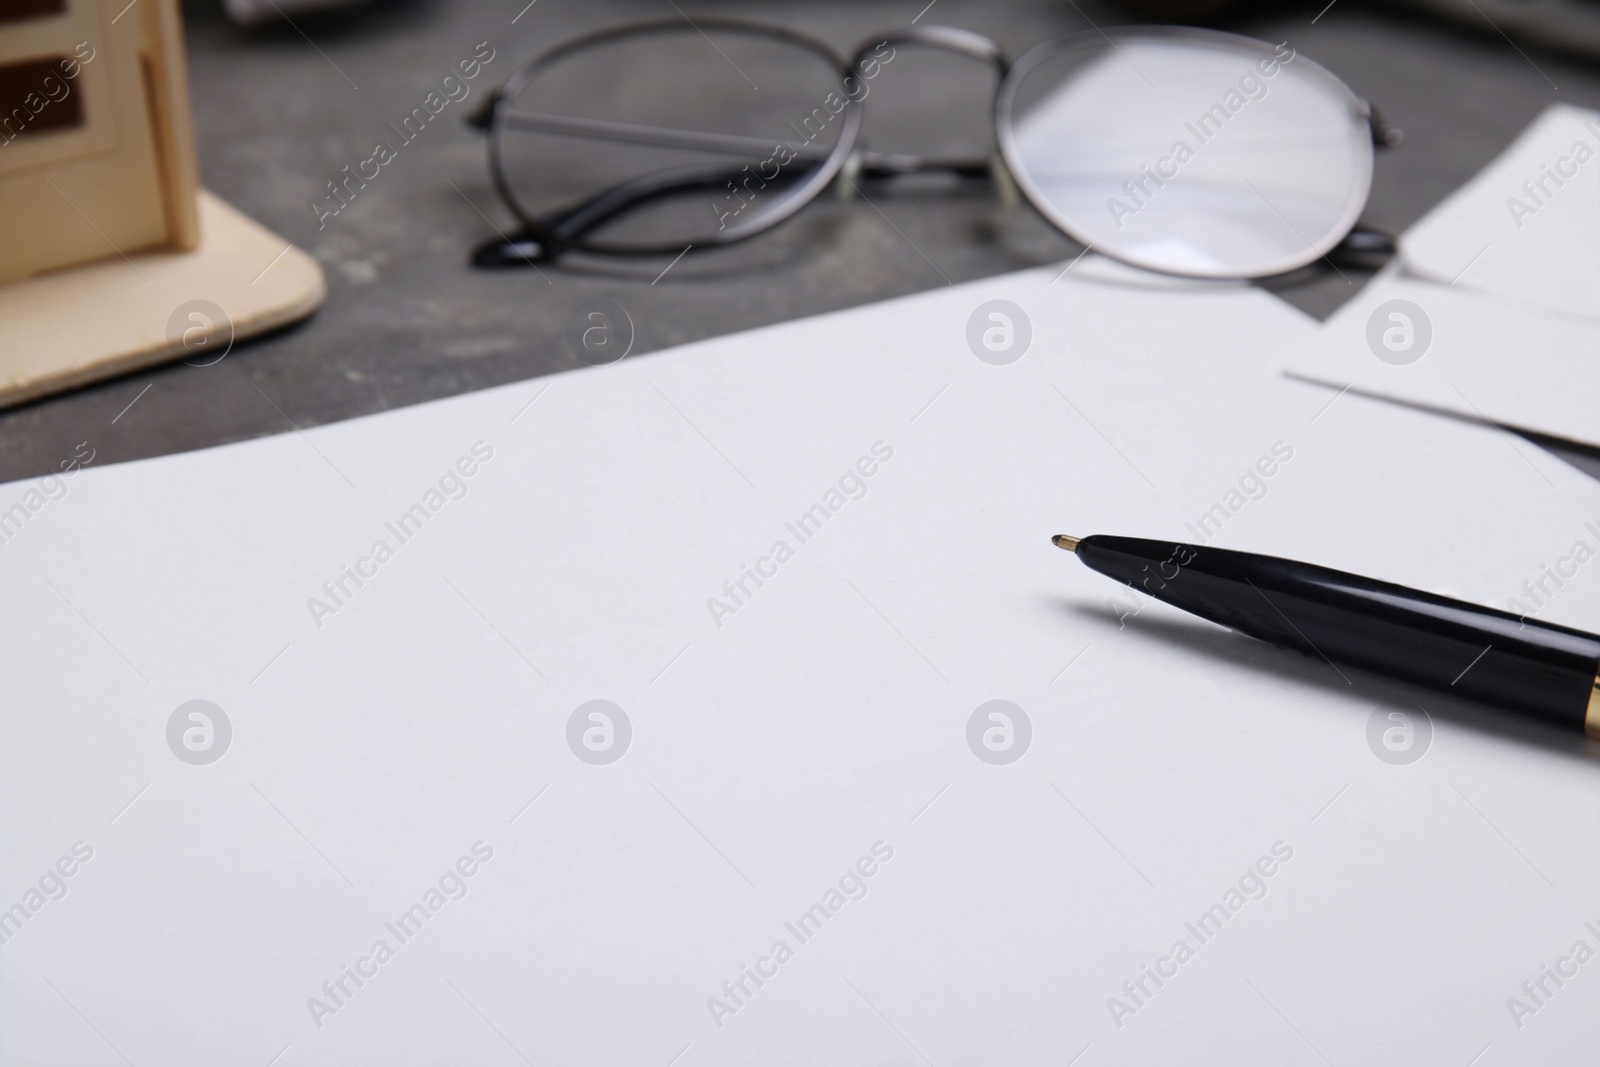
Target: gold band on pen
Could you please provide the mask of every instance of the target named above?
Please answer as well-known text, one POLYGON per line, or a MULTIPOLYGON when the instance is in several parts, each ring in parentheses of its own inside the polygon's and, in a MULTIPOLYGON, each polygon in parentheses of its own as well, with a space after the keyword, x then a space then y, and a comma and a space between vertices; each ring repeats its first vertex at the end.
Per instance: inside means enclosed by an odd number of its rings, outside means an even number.
POLYGON ((1597 672, 1587 707, 1585 722, 1585 732, 1590 737, 1600 741, 1600 672, 1597 672))

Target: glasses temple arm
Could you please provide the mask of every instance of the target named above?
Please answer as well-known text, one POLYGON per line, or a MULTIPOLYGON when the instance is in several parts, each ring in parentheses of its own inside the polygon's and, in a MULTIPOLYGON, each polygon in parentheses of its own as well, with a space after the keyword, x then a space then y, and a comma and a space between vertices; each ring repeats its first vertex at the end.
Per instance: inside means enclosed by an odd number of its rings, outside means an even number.
POLYGON ((500 106, 504 98, 497 89, 486 102, 465 120, 468 127, 488 131, 498 121, 502 127, 522 131, 547 133, 597 140, 742 155, 758 153, 758 158, 767 158, 778 146, 787 147, 796 158, 809 162, 820 162, 829 156, 829 151, 808 146, 796 147, 784 139, 707 132, 519 110, 500 106))
MULTIPOLYGON (((591 197, 534 220, 524 219, 525 231, 512 239, 512 243, 540 245, 536 260, 544 261, 554 258, 565 244, 579 239, 603 224, 663 197, 690 190, 718 188, 744 172, 717 165, 702 165, 644 175, 618 184, 591 197)), ((804 177, 804 173, 780 174, 767 184, 797 181, 804 177)))
POLYGON ((765 158, 780 146, 788 148, 798 158, 810 161, 822 161, 829 153, 809 146, 795 147, 791 142, 782 139, 684 130, 660 126, 614 122, 508 109, 502 109, 497 117, 503 127, 522 131, 549 133, 597 140, 741 155, 756 154, 756 158, 765 158))

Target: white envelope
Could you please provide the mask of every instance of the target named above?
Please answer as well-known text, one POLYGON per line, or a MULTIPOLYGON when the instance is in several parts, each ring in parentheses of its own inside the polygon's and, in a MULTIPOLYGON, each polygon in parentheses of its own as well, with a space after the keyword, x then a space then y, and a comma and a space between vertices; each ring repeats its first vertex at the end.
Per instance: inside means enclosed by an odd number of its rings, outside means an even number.
POLYGON ((1600 113, 1566 104, 1553 104, 1496 160, 1407 231, 1400 242, 1401 258, 1411 271, 1430 280, 1526 302, 1573 315, 1600 318, 1600 113))
MULTIPOLYGON (((1394 263, 1329 318, 1322 329, 1291 347, 1284 367, 1290 374, 1342 390, 1347 389, 1600 448, 1600 322, 1409 276, 1394 263)), ((1514 447, 1531 455, 1537 448, 1519 439, 1514 447)))

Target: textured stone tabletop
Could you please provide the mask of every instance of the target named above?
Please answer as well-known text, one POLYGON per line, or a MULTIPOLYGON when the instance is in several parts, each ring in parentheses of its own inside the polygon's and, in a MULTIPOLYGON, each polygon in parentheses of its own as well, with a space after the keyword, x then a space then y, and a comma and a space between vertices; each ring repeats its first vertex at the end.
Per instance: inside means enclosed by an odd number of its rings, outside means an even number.
MULTIPOLYGON (((675 4, 653 0, 401 0, 246 32, 223 20, 218 0, 189 0, 185 15, 204 185, 319 258, 328 275, 328 303, 312 320, 271 337, 239 344, 217 365, 161 367, 0 414, 0 481, 47 473, 87 442, 101 465, 312 426, 578 366, 563 339, 568 316, 583 301, 605 297, 625 307, 636 327, 635 355, 702 338, 1069 258, 1078 250, 1025 208, 1005 211, 988 186, 873 192, 873 204, 824 197, 777 231, 733 250, 689 256, 653 285, 665 262, 563 264, 543 270, 483 273, 466 265, 470 248, 510 221, 489 188, 482 137, 460 123, 469 108, 531 55, 574 34, 636 19, 673 17, 675 4), (343 167, 357 163, 481 41, 494 53, 470 100, 449 106, 338 215, 319 222, 312 205, 343 167)), ((1227 28, 1296 46, 1377 103, 1408 136, 1404 147, 1380 156, 1367 219, 1385 230, 1401 231, 1490 160, 1554 99, 1600 107, 1600 66, 1511 44, 1494 32, 1474 33, 1343 0, 1312 23, 1322 3, 1262 5, 1227 28)), ((721 0, 680 5, 690 15, 746 16, 798 28, 845 51, 873 32, 910 23, 925 0, 721 0)), ((941 0, 922 19, 992 35, 1015 54, 1050 35, 1130 20, 1113 5, 1082 0, 941 0)), ((955 74, 939 83, 952 97, 921 113, 982 150, 988 111, 980 82, 955 74)), ((1326 316, 1363 283, 1324 271, 1272 286, 1284 299, 1317 316, 1326 316)), ((868 104, 864 135, 882 147, 918 131, 883 128, 868 104)))

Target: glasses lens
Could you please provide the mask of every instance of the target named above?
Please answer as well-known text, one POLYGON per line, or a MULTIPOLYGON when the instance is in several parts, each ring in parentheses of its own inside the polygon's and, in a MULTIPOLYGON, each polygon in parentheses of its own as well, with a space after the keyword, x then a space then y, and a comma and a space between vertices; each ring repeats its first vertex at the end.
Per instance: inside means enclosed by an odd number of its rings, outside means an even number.
POLYGON ((1354 224, 1367 199, 1372 169, 1371 133, 1361 104, 1340 80, 1290 48, 1221 33, 1129 29, 1051 42, 1021 59, 1008 86, 1010 126, 1005 135, 1008 163, 1039 209, 1078 240, 1126 261, 1157 270, 1206 277, 1259 277, 1302 267, 1326 253, 1354 224))
POLYGON ((819 48, 758 28, 728 28, 701 23, 608 37, 540 59, 513 78, 497 116, 496 151, 501 180, 525 219, 572 247, 605 252, 681 251, 686 245, 720 243, 764 229, 790 214, 825 185, 842 160, 841 138, 859 122, 836 61, 819 48))

